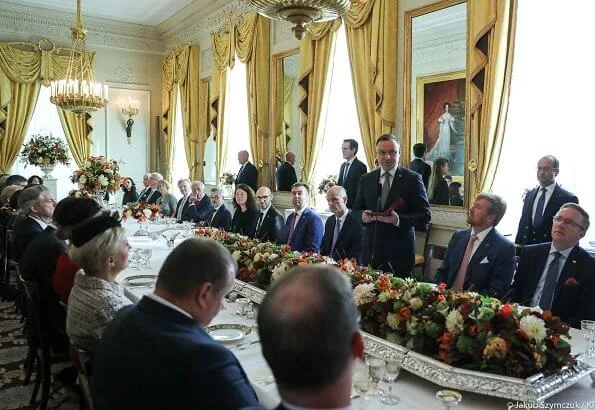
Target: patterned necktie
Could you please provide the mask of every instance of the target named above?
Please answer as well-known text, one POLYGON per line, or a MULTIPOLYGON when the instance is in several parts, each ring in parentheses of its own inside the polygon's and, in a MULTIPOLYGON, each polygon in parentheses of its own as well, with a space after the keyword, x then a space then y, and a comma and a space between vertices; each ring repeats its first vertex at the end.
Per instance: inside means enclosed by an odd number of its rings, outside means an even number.
POLYGON ((541 193, 541 195, 537 203, 535 214, 533 222, 533 226, 536 227, 541 225, 543 219, 543 215, 545 203, 545 200, 547 189, 544 187, 540 189, 541 193))
POLYGON ((556 287, 558 279, 560 263, 560 257, 563 255, 559 252, 554 252, 554 257, 549 266, 546 273, 546 277, 543 289, 541 295, 539 303, 540 308, 544 310, 551 310, 552 301, 556 287))
POLYGON ((381 205, 383 209, 385 208, 386 204, 390 191, 391 186, 390 179, 390 175, 392 175, 388 172, 385 172, 384 175, 385 178, 382 186, 381 193, 381 205))
POLYGON ((476 234, 471 234, 467 247, 462 259, 461 264, 458 271, 454 282, 452 288, 459 291, 463 289, 464 281, 471 256, 473 250, 474 244, 478 238, 476 234))
POLYGON ((341 220, 338 218, 336 218, 335 228, 334 230, 332 244, 331 249, 330 256, 333 257, 334 250, 341 230, 341 220))
POLYGON ((291 224, 290 227, 287 244, 291 246, 295 230, 295 228, 297 224, 296 222, 298 217, 298 213, 294 211, 293 215, 293 219, 291 224))

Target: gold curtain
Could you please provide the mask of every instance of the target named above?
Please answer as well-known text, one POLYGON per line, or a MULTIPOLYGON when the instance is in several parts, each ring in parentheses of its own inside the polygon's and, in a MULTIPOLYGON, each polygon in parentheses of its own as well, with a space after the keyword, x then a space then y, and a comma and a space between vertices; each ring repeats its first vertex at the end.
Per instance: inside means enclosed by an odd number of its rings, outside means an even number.
POLYGON ((296 79, 289 77, 283 82, 283 129, 284 127, 283 145, 284 149, 283 152, 287 151, 287 145, 292 138, 293 137, 291 128, 295 121, 294 116, 294 103, 293 94, 295 89, 295 85, 296 79))
POLYGON ((273 108, 272 126, 274 139, 275 154, 282 154, 287 150, 285 134, 284 115, 284 109, 278 109, 281 105, 280 102, 284 101, 285 97, 284 88, 284 60, 281 58, 273 60, 273 71, 275 88, 272 90, 273 96, 272 100, 273 108))
POLYGON ((80 116, 70 112, 57 108, 57 111, 71 152, 78 167, 82 167, 87 158, 91 155, 92 137, 92 120, 90 114, 85 114, 80 116))
POLYGON ((397 0, 369 0, 364 3, 352 3, 351 9, 344 16, 347 41, 359 122, 362 134, 362 140, 368 163, 368 167, 374 169, 375 147, 375 141, 380 135, 391 132, 395 124, 397 79, 397 49, 395 45, 397 40, 397 0))
POLYGON ((314 189, 314 169, 318 159, 322 143, 321 132, 322 125, 320 121, 321 115, 326 112, 330 82, 326 80, 332 67, 331 57, 334 53, 334 49, 337 31, 341 24, 340 18, 329 22, 310 24, 305 36, 300 45, 300 73, 299 77, 300 95, 298 101, 301 120, 300 124, 302 140, 302 153, 303 159, 301 180, 314 189))
POLYGON ((213 33, 211 36, 213 56, 213 62, 211 96, 210 107, 211 105, 210 120, 214 129, 216 146, 216 177, 218 182, 226 166, 227 141, 225 125, 225 118, 224 114, 226 107, 227 84, 230 67, 233 67, 235 51, 232 50, 236 41, 232 41, 233 37, 233 30, 229 33, 213 33))
POLYGON ((201 144, 199 128, 199 122, 200 76, 200 51, 198 46, 189 46, 187 73, 184 81, 180 83, 182 113, 182 117, 184 129, 184 142, 187 161, 191 180, 202 180, 204 175, 203 164, 203 160, 199 160, 200 155, 204 156, 204 142, 201 144))
POLYGON ((199 144, 196 161, 201 166, 197 166, 195 172, 191 174, 194 179, 204 181, 204 167, 206 143, 210 135, 211 125, 209 120, 210 108, 209 100, 210 102, 210 79, 201 79, 199 83, 198 119, 198 132, 199 144))
POLYGON ((473 148, 469 158, 477 160, 477 168, 474 173, 475 183, 469 189, 471 199, 478 192, 491 190, 500 156, 506 121, 514 46, 516 19, 516 0, 486 0, 479 2, 468 2, 469 29, 468 64, 468 84, 469 96, 467 110, 469 121, 470 146, 473 148))

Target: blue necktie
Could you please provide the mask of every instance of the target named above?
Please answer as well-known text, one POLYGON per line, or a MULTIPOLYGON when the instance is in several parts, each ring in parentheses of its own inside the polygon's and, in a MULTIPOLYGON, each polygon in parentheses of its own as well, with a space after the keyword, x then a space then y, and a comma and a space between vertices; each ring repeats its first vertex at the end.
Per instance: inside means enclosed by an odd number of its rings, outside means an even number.
POLYGON ((554 257, 549 266, 546 273, 546 277, 543 289, 541 295, 539 303, 540 308, 544 310, 551 310, 552 301, 556 287, 558 279, 560 258, 563 255, 559 252, 554 252, 554 257))
POLYGON ((533 222, 533 226, 536 227, 540 226, 542 222, 545 203, 545 199, 546 193, 547 191, 545 187, 544 187, 540 189, 541 193, 541 195, 537 203, 537 205, 533 222))
POLYGON ((332 243, 330 256, 333 257, 333 253, 340 233, 341 227, 341 220, 338 218, 336 218, 335 228, 334 230, 332 243))

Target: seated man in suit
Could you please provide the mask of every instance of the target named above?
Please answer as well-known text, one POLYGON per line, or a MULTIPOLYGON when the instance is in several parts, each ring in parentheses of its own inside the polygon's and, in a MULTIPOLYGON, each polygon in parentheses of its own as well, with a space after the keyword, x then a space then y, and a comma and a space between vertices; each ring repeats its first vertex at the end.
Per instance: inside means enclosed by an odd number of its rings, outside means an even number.
POLYGON ((183 217, 186 211, 189 204, 189 198, 191 191, 191 183, 189 179, 180 179, 178 182, 178 187, 180 192, 182 196, 178 202, 176 207, 176 211, 174 215, 178 222, 183 222, 183 217))
POLYGON ((595 320, 595 304, 593 300, 595 293, 595 260, 577 244, 584 236, 590 225, 589 216, 583 208, 574 203, 567 203, 562 205, 553 219, 552 243, 536 244, 523 247, 521 253, 510 296, 511 300, 525 306, 538 306, 544 310, 549 310, 572 327, 580 328, 580 321, 586 319, 595 320))
POLYGON ((287 152, 285 155, 285 162, 278 167, 276 176, 277 186, 277 191, 291 191, 291 187, 297 182, 297 178, 294 166, 295 161, 296 157, 293 152, 287 152))
POLYGON ((208 219, 213 207, 209 197, 205 195, 206 188, 203 182, 199 181, 193 181, 191 185, 192 193, 189 197, 189 204, 182 218, 183 221, 189 221, 197 223, 203 222, 207 224, 210 220, 208 219))
POLYGON ((379 137, 376 142, 376 158, 380 167, 362 176, 353 209, 355 215, 363 221, 365 228, 360 263, 404 277, 411 275, 415 261, 415 226, 425 226, 429 221, 431 216, 426 192, 420 175, 399 165, 400 147, 396 135, 386 134, 379 137))
POLYGON ((519 223, 515 243, 520 246, 533 244, 550 242, 552 238, 551 234, 553 218, 563 203, 578 203, 577 196, 562 188, 556 182, 556 178, 559 172, 559 161, 554 156, 548 155, 540 159, 537 165, 537 178, 540 185, 526 193, 524 200, 522 214, 519 223))
POLYGON ((416 172, 421 175, 426 191, 428 190, 429 182, 432 169, 430 165, 426 162, 427 148, 423 143, 416 143, 413 147, 413 151, 415 158, 411 162, 409 167, 412 171, 416 172))
POLYGON ((150 190, 150 186, 149 181, 151 174, 149 173, 147 173, 143 175, 143 189, 140 191, 139 196, 139 200, 145 194, 147 190, 150 190))
POLYGON ((340 168, 338 179, 338 185, 343 186, 347 192, 348 200, 347 207, 351 209, 356 197, 361 176, 367 173, 367 166, 356 157, 358 150, 358 142, 353 139, 344 139, 342 146, 342 150, 344 161, 340 168))
POLYGON ((340 260, 344 258, 350 258, 359 259, 361 252, 361 242, 363 235, 363 228, 359 219, 355 219, 352 212, 347 208, 346 204, 348 199, 347 194, 344 188, 340 186, 333 186, 327 192, 326 196, 330 211, 335 215, 327 219, 320 254, 331 257, 336 260, 340 260))
POLYGON ((242 183, 243 183, 249 186, 256 192, 257 186, 257 177, 258 171, 256 167, 249 161, 249 155, 248 151, 243 150, 238 153, 238 161, 240 165, 240 168, 236 177, 235 182, 235 186, 237 186, 242 183))
POLYGON ((224 345, 212 339, 205 329, 221 309, 223 297, 231 290, 237 269, 237 263, 223 246, 211 240, 191 238, 184 241, 169 254, 160 270, 154 294, 146 294, 137 305, 127 306, 120 310, 104 332, 94 358, 92 390, 95 409, 188 409, 192 408, 223 409, 258 408, 257 398, 238 360, 224 345))
POLYGON ((13 255, 14 260, 19 261, 26 248, 35 236, 43 232, 51 221, 56 202, 51 193, 44 185, 34 185, 23 190, 19 198, 19 206, 24 214, 25 218, 18 221, 15 225, 13 233, 13 255))
POLYGON ((224 196, 222 191, 218 188, 212 188, 210 194, 210 199, 212 207, 209 215, 207 219, 209 226, 227 231, 231 229, 232 217, 231 212, 227 208, 224 203, 224 196))
POLYGON ((302 409, 350 409, 350 400, 353 370, 357 362, 364 358, 364 344, 359 328, 359 312, 356 306, 351 285, 345 276, 332 266, 320 264, 293 268, 272 284, 262 302, 258 316, 258 330, 262 345, 262 352, 274 375, 282 402, 275 410, 302 409))
POLYGON ((498 195, 481 193, 476 196, 470 209, 467 221, 472 227, 455 232, 449 243, 445 258, 435 276, 435 283, 444 283, 450 288, 457 290, 472 291, 494 297, 501 298, 508 293, 514 272, 515 256, 514 244, 496 231, 495 227, 500 221, 506 212, 506 204, 498 195))
POLYGON ((294 251, 319 253, 324 229, 322 221, 319 215, 308 207, 309 201, 309 188, 305 183, 298 182, 292 186, 292 203, 294 207, 294 211, 287 219, 285 226, 281 232, 280 237, 280 243, 290 245, 294 251))
POLYGON ((272 206, 272 202, 273 196, 271 190, 267 187, 263 186, 258 189, 256 193, 256 205, 260 212, 260 214, 256 229, 255 238, 261 241, 266 242, 278 243, 280 236, 285 224, 283 216, 272 206))
POLYGON ((157 188, 159 183, 163 178, 161 174, 155 172, 150 174, 149 181, 149 187, 139 198, 139 202, 144 202, 147 204, 155 204, 162 195, 157 188))

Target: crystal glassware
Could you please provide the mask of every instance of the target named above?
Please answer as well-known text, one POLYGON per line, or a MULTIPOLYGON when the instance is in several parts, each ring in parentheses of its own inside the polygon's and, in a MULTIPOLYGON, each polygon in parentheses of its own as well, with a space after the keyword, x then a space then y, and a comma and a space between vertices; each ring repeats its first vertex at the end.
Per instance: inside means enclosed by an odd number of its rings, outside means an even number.
POLYGON ((378 388, 379 382, 383 379, 386 369, 386 365, 385 360, 374 357, 368 357, 367 362, 369 369, 370 378, 372 383, 372 389, 368 392, 368 396, 375 397, 380 397, 384 395, 384 392, 378 388))
POLYGON ((392 394, 392 388, 394 383, 398 377, 401 369, 400 363, 394 360, 390 360, 386 362, 386 367, 384 376, 382 380, 388 383, 388 393, 382 396, 381 402, 386 405, 396 405, 401 401, 396 395, 392 394))
POLYGON ((152 249, 148 248, 144 248, 140 249, 140 257, 141 265, 146 268, 149 268, 149 263, 152 256, 152 249))
POLYGON ((455 407, 461 402, 462 396, 459 392, 451 390, 441 390, 436 393, 436 397, 446 409, 451 409, 449 408, 455 407))
POLYGON ((358 362, 354 368, 353 379, 353 387, 355 391, 361 398, 361 404, 360 409, 364 409, 365 398, 372 385, 370 377, 369 367, 363 362, 358 362))
POLYGON ((133 248, 129 254, 129 259, 132 266, 131 267, 136 270, 140 270, 140 252, 139 254, 140 249, 136 248, 133 248))
POLYGON ((239 298, 235 301, 240 305, 240 310, 236 312, 236 315, 241 316, 245 316, 246 314, 246 307, 250 301, 249 299, 245 298, 239 298))
POLYGON ((586 342, 585 346, 585 350, 583 356, 585 358, 591 358, 595 356, 595 321, 591 320, 581 320, 581 329, 586 342))

